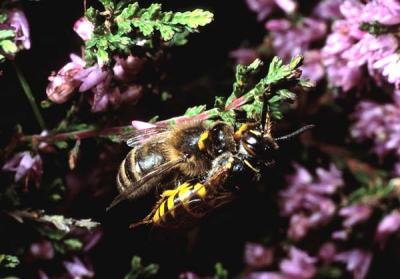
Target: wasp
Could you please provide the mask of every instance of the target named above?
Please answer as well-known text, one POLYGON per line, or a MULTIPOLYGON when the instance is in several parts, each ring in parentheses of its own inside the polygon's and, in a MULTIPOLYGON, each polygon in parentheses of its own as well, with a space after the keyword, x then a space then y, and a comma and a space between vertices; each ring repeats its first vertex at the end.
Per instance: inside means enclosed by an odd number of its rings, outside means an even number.
POLYGON ((213 160, 226 151, 236 152, 236 148, 235 135, 232 126, 220 121, 209 124, 205 121, 191 121, 170 127, 160 126, 138 131, 128 136, 127 144, 133 148, 121 163, 117 177, 117 187, 120 193, 113 201, 109 207, 109 209, 125 199, 136 199, 149 193, 158 187, 165 188, 174 188, 179 185, 179 181, 188 180, 204 175, 211 168, 213 160))
POLYGON ((165 190, 149 215, 139 222, 130 226, 133 227, 144 224, 152 224, 157 227, 169 228, 170 229, 188 227, 214 210, 235 199, 240 191, 253 180, 259 176, 260 169, 263 165, 267 166, 273 164, 276 152, 279 148, 278 142, 295 136, 313 127, 313 125, 306 126, 290 134, 277 138, 273 138, 270 133, 266 133, 261 129, 262 125, 257 125, 253 123, 244 124, 233 134, 237 141, 237 147, 234 153, 230 151, 225 151, 213 160, 211 168, 205 177, 196 183, 190 183, 186 182, 171 190, 165 190))

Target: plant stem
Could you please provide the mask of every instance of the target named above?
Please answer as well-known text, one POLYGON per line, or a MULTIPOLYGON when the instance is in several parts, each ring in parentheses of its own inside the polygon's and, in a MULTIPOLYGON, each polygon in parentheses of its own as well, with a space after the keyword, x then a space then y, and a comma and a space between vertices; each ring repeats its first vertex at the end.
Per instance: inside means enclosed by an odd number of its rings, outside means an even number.
POLYGON ((126 130, 133 127, 129 126, 125 126, 115 127, 100 129, 89 129, 76 131, 47 135, 43 136, 39 135, 31 135, 22 137, 21 140, 23 142, 33 142, 38 143, 42 142, 51 143, 59 141, 69 140, 73 139, 78 140, 98 136, 104 136, 114 134, 119 134, 126 130))
POLYGON ((41 129, 41 130, 45 130, 46 126, 43 118, 41 114, 38 106, 32 93, 32 91, 27 81, 18 66, 14 62, 14 67, 16 71, 19 81, 24 92, 27 98, 34 113, 36 119, 41 129))

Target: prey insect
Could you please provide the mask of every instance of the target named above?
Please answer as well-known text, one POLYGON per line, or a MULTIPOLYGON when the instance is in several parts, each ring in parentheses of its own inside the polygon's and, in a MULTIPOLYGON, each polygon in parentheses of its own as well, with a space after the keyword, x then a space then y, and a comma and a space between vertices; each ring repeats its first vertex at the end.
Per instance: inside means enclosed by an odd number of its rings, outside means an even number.
POLYGON ((150 214, 141 221, 131 226, 134 227, 144 224, 151 224, 154 226, 172 229, 177 228, 182 228, 190 226, 203 217, 214 210, 235 199, 242 188, 247 185, 258 176, 260 169, 263 165, 269 165, 274 163, 274 156, 279 147, 278 144, 279 141, 288 139, 304 131, 313 127, 312 125, 306 126, 291 134, 273 139, 270 134, 264 134, 263 125, 257 125, 249 123, 243 125, 235 132, 234 136, 237 140, 237 148, 235 152, 226 151, 214 159, 212 163, 212 167, 206 175, 196 183, 184 183, 172 190, 166 190, 161 194, 161 198, 153 208, 150 214))

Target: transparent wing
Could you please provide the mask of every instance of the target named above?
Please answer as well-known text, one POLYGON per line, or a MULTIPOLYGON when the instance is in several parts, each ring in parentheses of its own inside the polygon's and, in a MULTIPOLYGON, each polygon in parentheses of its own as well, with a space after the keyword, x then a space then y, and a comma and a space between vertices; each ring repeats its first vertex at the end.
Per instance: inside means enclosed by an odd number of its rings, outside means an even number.
POLYGON ((122 201, 126 199, 134 199, 143 196, 151 191, 154 187, 158 186, 154 183, 147 183, 154 179, 160 177, 164 175, 177 166, 182 163, 187 159, 182 158, 181 159, 170 161, 161 165, 141 178, 141 179, 133 183, 132 186, 123 192, 120 193, 112 202, 107 209, 107 211, 118 204, 122 201))
POLYGON ((165 137, 161 137, 168 132, 169 128, 166 126, 157 126, 141 130, 133 129, 125 132, 117 136, 118 140, 126 142, 126 143, 129 147, 133 147, 139 144, 142 144, 148 140, 157 136, 160 136, 160 139, 165 137))

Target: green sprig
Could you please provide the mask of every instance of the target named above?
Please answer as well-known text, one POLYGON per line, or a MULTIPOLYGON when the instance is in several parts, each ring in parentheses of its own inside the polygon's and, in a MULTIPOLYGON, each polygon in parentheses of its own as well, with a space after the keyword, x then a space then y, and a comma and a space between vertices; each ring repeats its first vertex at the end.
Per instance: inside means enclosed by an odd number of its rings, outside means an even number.
POLYGON ((133 47, 141 47, 152 49, 157 44, 165 44, 166 46, 177 45, 182 45, 187 41, 187 37, 190 33, 197 32, 199 27, 209 24, 213 19, 213 13, 199 9, 191 11, 183 12, 163 12, 161 4, 152 4, 146 8, 140 8, 137 2, 129 4, 125 1, 121 1, 117 3, 107 0, 101 0, 105 11, 100 11, 91 7, 86 12, 86 18, 94 24, 95 28, 91 39, 86 42, 86 60, 92 64, 96 62, 101 65, 108 64, 114 54, 121 54, 125 55, 130 53, 133 47))

